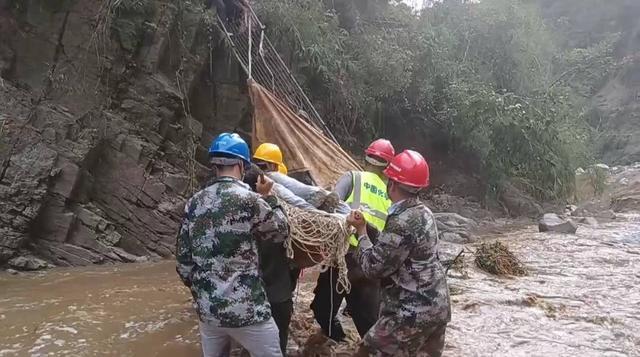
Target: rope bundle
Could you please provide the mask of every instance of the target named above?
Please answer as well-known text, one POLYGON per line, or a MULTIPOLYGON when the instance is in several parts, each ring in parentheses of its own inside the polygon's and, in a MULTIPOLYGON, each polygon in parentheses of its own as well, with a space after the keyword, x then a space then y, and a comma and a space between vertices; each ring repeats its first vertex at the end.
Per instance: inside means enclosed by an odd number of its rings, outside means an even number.
POLYGON ((288 257, 293 259, 296 250, 308 256, 313 265, 322 264, 324 270, 331 266, 338 269, 338 278, 336 289, 338 293, 348 293, 351 287, 347 275, 348 271, 345 258, 349 248, 349 237, 352 233, 351 229, 346 222, 346 218, 321 211, 308 211, 290 205, 280 199, 280 203, 283 207, 288 218, 291 233, 285 242, 288 257))

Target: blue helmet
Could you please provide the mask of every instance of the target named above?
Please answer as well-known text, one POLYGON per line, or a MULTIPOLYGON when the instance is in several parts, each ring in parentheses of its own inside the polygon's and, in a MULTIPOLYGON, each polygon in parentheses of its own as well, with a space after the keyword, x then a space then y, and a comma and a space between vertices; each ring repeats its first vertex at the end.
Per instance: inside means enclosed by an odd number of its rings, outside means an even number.
POLYGON ((209 156, 220 156, 236 158, 240 159, 247 163, 250 163, 250 151, 246 142, 236 133, 222 133, 215 139, 213 141, 209 149, 209 156))

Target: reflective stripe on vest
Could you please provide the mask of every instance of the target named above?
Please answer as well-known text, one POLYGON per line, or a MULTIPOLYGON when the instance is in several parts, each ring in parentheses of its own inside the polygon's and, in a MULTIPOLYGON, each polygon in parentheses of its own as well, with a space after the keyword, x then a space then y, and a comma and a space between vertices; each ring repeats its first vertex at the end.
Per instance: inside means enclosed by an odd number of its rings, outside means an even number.
MULTIPOLYGON (((368 172, 357 172, 352 172, 353 184, 351 195, 347 198, 346 203, 353 209, 359 209, 362 211, 366 221, 380 231, 384 228, 386 221, 388 209, 392 204, 387 195, 386 189, 386 185, 382 179, 376 174, 368 172)), ((352 237, 351 244, 357 246, 357 240, 352 237)))

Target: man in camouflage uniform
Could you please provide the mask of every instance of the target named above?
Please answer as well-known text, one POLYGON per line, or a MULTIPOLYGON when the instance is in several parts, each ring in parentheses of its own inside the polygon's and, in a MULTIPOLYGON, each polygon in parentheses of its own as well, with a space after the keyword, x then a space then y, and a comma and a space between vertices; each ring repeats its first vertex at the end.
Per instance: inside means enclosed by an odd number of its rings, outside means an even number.
POLYGON ((438 240, 435 220, 429 209, 421 203, 418 197, 419 190, 428 186, 429 176, 426 161, 419 153, 408 150, 394 157, 385 173, 389 180, 387 192, 393 204, 389 210, 386 225, 374 246, 367 236, 365 221, 359 211, 353 211, 347 221, 357 229, 359 244, 356 253, 356 258, 366 277, 382 279, 381 305, 379 319, 363 338, 363 343, 355 356, 422 356, 439 357, 443 352, 446 326, 451 317, 449 294, 444 271, 438 259, 438 240))
POLYGON ((217 177, 211 185, 195 194, 186 204, 184 217, 177 240, 176 256, 178 273, 184 284, 189 287, 196 303, 199 316, 203 355, 217 357, 225 354, 232 338, 238 342, 254 356, 282 356, 279 345, 278 331, 271 314, 270 308, 258 269, 258 253, 255 238, 282 242, 288 233, 288 227, 284 213, 278 204, 278 200, 270 193, 273 182, 266 178, 257 184, 255 193, 241 180, 245 167, 249 162, 249 152, 247 144, 236 134, 224 133, 215 140, 210 149, 211 162, 216 167, 217 177))
MULTIPOLYGON (((346 300, 346 307, 343 313, 349 315, 352 319, 360 337, 364 336, 377 320, 379 309, 379 297, 380 291, 379 280, 365 278, 358 263, 355 261, 353 252, 357 244, 357 237, 353 236, 349 240, 352 247, 346 257, 347 270, 351 289, 349 293, 338 293, 336 288, 339 272, 337 268, 331 267, 319 274, 314 292, 314 298, 310 306, 314 314, 315 319, 321 327, 324 335, 338 342, 343 341, 346 336, 340 320, 336 316, 342 303, 346 300)), ((335 191, 339 198, 347 203, 347 214, 353 209, 366 209, 369 215, 368 226, 369 237, 374 243, 379 232, 383 230, 388 210, 391 204, 386 191, 386 181, 383 172, 396 152, 391 142, 385 139, 377 139, 370 144, 365 151, 365 158, 364 171, 348 171, 336 182, 335 191)))

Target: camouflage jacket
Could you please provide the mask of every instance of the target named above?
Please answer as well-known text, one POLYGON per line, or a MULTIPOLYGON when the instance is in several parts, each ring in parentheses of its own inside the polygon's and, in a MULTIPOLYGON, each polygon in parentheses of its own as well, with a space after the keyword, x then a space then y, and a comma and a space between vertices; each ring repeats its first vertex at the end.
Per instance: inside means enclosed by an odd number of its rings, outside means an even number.
POLYGON ((258 255, 255 238, 272 240, 276 242, 282 242, 288 233, 286 218, 274 195, 263 199, 257 194, 251 191, 248 185, 229 177, 223 177, 214 181, 212 185, 196 193, 185 205, 185 215, 177 239, 176 256, 178 273, 185 285, 189 286, 196 303, 200 319, 221 327, 241 327, 255 324, 267 320, 271 317, 270 309, 258 270, 258 255))
POLYGON ((397 319, 407 326, 419 326, 449 322, 451 315, 449 293, 444 270, 438 258, 438 243, 436 223, 430 210, 417 199, 409 199, 395 204, 390 208, 385 228, 374 246, 368 238, 363 237, 356 253, 357 259, 367 277, 382 279, 381 303, 380 316, 397 319))

